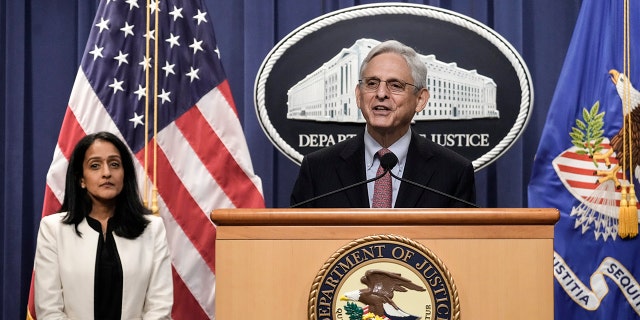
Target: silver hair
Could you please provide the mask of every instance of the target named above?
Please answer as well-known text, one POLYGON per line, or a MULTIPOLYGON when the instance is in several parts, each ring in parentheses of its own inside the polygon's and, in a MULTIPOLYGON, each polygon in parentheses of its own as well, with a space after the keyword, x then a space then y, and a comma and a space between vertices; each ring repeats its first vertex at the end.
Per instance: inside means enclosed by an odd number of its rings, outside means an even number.
POLYGON ((419 56, 414 49, 396 40, 388 40, 381 43, 372 48, 372 49, 364 59, 360 67, 360 78, 364 77, 363 72, 370 61, 372 59, 378 55, 385 53, 395 53, 401 55, 405 60, 411 70, 414 85, 416 86, 416 91, 426 87, 427 77, 427 69, 425 64, 421 61, 419 56))

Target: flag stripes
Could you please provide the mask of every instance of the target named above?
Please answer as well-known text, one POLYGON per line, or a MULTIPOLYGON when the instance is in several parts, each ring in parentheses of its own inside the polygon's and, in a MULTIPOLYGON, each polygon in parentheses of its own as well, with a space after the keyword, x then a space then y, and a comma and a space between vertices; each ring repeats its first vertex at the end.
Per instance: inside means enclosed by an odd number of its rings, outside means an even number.
MULTIPOLYGON (((65 174, 70 155, 76 143, 89 132, 110 131, 125 141, 136 159, 135 163, 142 196, 151 206, 152 186, 158 188, 157 204, 165 225, 171 255, 174 287, 174 307, 172 313, 173 319, 215 319, 215 226, 208 217, 215 208, 264 207, 260 177, 254 174, 249 153, 228 82, 221 65, 210 19, 201 0, 173 1, 152 2, 152 12, 158 9, 159 29, 146 32, 146 5, 127 2, 101 1, 85 50, 85 55, 75 80, 47 179, 42 215, 58 212, 64 197, 65 174), (145 69, 163 66, 157 81, 157 113, 154 119, 154 83, 146 84, 145 69), (159 42, 158 52, 148 61, 144 45, 148 36, 159 42), (144 127, 143 123, 153 124, 158 119, 157 131, 144 127), (144 101, 148 93, 150 110, 147 115, 144 101), (144 141, 145 131, 149 133, 149 141, 144 141)), ((34 310, 31 300, 28 310, 34 310)))

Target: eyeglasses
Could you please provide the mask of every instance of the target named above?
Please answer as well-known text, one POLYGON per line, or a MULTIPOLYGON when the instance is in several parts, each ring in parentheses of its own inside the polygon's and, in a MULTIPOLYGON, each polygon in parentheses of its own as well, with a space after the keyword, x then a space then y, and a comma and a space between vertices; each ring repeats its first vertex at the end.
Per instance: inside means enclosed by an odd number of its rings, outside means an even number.
POLYGON ((388 89, 390 91, 393 93, 403 93, 408 85, 418 88, 413 84, 409 83, 399 80, 394 79, 392 80, 381 80, 377 78, 373 77, 370 77, 359 80, 359 82, 363 87, 365 91, 374 91, 378 89, 381 82, 385 82, 388 89))

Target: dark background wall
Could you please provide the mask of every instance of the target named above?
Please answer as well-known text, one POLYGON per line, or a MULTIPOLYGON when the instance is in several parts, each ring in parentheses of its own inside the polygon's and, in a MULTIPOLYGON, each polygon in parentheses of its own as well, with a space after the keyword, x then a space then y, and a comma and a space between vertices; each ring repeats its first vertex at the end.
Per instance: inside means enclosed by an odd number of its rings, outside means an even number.
MULTIPOLYGON (((0 187, 0 250, 2 258, 0 284, 1 290, 0 319, 24 319, 37 229, 40 217, 46 173, 50 164, 71 90, 97 6, 97 0, 0 0, 1 43, 0 60, 0 129, 3 137, 0 141, 0 174, 3 183, 0 187)), ((526 61, 534 83, 535 97, 532 115, 525 131, 517 143, 499 159, 477 174, 478 204, 484 207, 527 207, 526 190, 534 157, 547 112, 581 4, 580 0, 436 0, 430 1, 406 1, 444 8, 472 17, 494 29, 511 43, 526 61)), ((214 25, 222 59, 245 132, 255 171, 262 178, 266 207, 286 207, 298 167, 273 147, 258 123, 253 102, 254 83, 257 71, 266 55, 277 42, 300 25, 323 14, 347 7, 381 1, 323 0, 206 0, 210 17, 214 25)))

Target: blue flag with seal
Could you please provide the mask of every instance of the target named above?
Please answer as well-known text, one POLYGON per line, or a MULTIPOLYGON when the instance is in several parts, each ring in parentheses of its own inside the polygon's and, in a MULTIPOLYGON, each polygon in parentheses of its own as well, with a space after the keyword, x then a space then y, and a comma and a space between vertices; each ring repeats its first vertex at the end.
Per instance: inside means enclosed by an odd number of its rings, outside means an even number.
POLYGON ((535 159, 528 191, 529 207, 552 207, 560 210, 560 219, 555 228, 553 268, 554 275, 555 319, 640 319, 640 237, 636 236, 638 227, 636 191, 638 187, 638 164, 640 160, 640 140, 637 129, 640 125, 640 95, 637 90, 640 79, 639 43, 640 39, 640 2, 625 0, 584 0, 550 107, 535 159))

